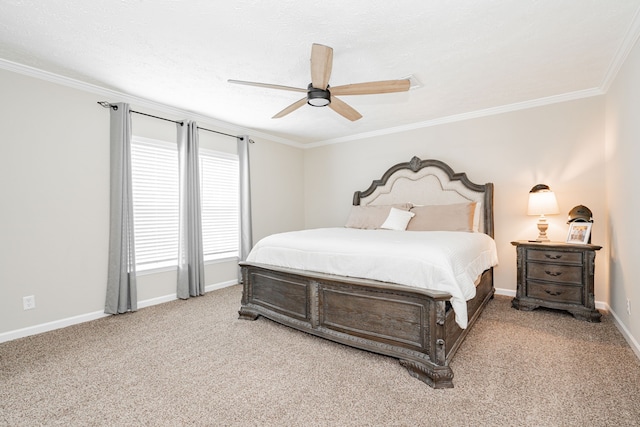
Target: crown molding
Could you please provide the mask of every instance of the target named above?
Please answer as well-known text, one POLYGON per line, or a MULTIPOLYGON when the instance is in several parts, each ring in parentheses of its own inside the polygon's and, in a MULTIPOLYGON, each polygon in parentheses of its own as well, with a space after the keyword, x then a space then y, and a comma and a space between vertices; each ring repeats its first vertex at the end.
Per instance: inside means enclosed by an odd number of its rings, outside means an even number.
POLYGON ((107 98, 114 102, 125 102, 164 113, 203 123, 231 132, 239 134, 248 134, 253 137, 265 139, 298 148, 304 148, 304 144, 284 138, 227 123, 214 118, 190 111, 177 108, 147 99, 120 92, 46 71, 0 58, 0 68, 9 71, 94 94, 107 98))
POLYGON ((505 113, 570 101, 585 98, 603 95, 606 92, 599 88, 593 88, 579 91, 516 103, 469 112, 406 125, 357 134, 328 140, 305 144, 304 148, 314 148, 334 144, 374 137, 403 132, 445 124, 505 113))
POLYGON ((640 8, 634 16, 621 45, 619 47, 615 54, 611 63, 600 86, 605 93, 607 93, 610 87, 640 36, 640 8))
MULTIPOLYGON (((301 149, 310 149, 319 147, 408 131, 510 112, 606 94, 606 90, 599 88, 595 88, 542 98, 480 110, 374 131, 355 134, 343 137, 309 143, 302 143, 251 129, 238 126, 197 113, 173 107, 160 103, 102 87, 0 58, 0 68, 10 71, 95 94, 116 101, 126 102, 168 114, 205 123, 232 132, 249 135, 301 149)), ((631 26, 625 42, 618 52, 605 80, 608 88, 626 58, 640 34, 640 13, 637 13, 631 26)))

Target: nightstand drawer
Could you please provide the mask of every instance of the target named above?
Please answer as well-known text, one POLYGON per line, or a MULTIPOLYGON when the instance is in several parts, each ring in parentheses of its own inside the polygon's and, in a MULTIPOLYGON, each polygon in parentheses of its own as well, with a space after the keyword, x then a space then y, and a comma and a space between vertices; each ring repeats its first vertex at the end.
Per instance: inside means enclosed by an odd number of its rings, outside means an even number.
POLYGON ((583 254, 580 252, 568 252, 544 250, 528 250, 527 253, 527 260, 530 261, 556 262, 566 264, 574 264, 581 265, 583 262, 583 254))
POLYGON ((580 286, 546 284, 535 282, 528 282, 527 289, 527 297, 541 299, 547 301, 561 302, 582 304, 582 287, 580 286))
POLYGON ((582 275, 583 271, 581 266, 572 266, 537 263, 530 262, 527 265, 527 279, 534 279, 557 282, 567 283, 582 284, 582 275))

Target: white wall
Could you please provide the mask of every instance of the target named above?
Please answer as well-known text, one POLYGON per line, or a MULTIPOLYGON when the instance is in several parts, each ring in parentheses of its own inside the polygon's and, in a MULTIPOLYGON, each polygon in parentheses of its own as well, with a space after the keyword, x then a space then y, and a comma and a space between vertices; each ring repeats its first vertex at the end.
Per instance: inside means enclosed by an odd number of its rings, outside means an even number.
MULTIPOLYGON (((4 101, 0 104, 0 196, 2 203, 0 215, 0 341, 11 338, 19 331, 40 325, 57 324, 103 310, 106 285, 109 223, 109 112, 95 103, 104 98, 89 92, 0 69, 0 92, 4 101), (28 295, 35 295, 36 309, 23 311, 22 298, 28 295)), ((303 228, 303 154, 301 149, 253 137, 256 143, 250 146, 255 239, 274 232, 303 228)), ((175 272, 139 276, 138 297, 141 302, 175 294, 175 272)), ((135 114, 133 120, 134 133, 147 137, 175 140, 175 125, 135 114)), ((235 280, 236 262, 208 265, 204 274, 207 285, 235 280)), ((200 139, 203 146, 221 144, 220 137, 201 131, 200 139)), ((173 117, 133 106, 137 110, 170 118, 182 119, 190 117, 173 117)), ((236 134, 200 121, 201 126, 236 134)), ((234 139, 226 139, 228 145, 235 147, 234 139)))
POLYGON ((609 214, 607 228, 610 245, 610 268, 611 306, 619 320, 627 329, 629 334, 635 338, 636 344, 640 341, 640 289, 638 284, 640 276, 640 229, 635 226, 640 210, 640 196, 638 186, 640 179, 640 121, 638 117, 640 101, 640 46, 637 42, 608 92, 606 98, 606 145, 607 167, 607 195, 609 214), (627 300, 629 300, 631 315, 627 311, 627 300))
POLYGON ((596 256, 596 300, 608 303, 606 224, 604 137, 604 97, 594 97, 585 99, 518 111, 344 143, 319 147, 305 151, 305 218, 307 228, 345 225, 354 190, 364 190, 388 168, 396 163, 409 161, 414 154, 422 159, 433 158, 445 161, 457 172, 466 172, 471 180, 478 183, 493 182, 495 186, 495 235, 501 264, 495 269, 496 288, 514 292, 516 287, 516 256, 511 241, 531 239, 537 236, 537 218, 526 216, 528 192, 535 184, 546 183, 556 192, 561 214, 549 217, 549 235, 552 240, 564 241, 568 229, 567 214, 574 205, 583 204, 589 207, 594 213, 593 243, 605 247, 596 256))
POLYGON ((251 182, 253 218, 253 237, 255 242, 268 235, 283 231, 299 230, 304 228, 304 196, 303 150, 293 148, 289 146, 252 137, 257 142, 251 146, 251 182))

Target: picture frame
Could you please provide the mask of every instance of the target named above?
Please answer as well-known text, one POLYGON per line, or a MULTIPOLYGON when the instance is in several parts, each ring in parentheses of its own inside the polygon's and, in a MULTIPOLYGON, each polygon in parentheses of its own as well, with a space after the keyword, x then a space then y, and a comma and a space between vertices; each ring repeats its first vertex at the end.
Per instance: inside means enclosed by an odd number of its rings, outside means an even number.
POLYGON ((592 224, 591 222, 581 222, 578 221, 570 223, 568 232, 566 240, 566 243, 579 244, 588 244, 589 240, 592 224))

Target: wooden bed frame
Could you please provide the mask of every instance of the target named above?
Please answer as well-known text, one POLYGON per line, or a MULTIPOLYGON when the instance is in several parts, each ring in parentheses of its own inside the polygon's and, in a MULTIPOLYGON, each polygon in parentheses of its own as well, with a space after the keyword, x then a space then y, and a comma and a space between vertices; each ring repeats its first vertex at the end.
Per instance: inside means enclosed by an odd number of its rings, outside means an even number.
MULTIPOLYGON (((463 330, 456 324, 448 293, 418 289, 396 284, 241 262, 243 293, 239 314, 241 319, 253 320, 261 316, 291 327, 338 343, 397 358, 410 374, 435 388, 453 388, 453 373, 449 363, 470 329, 494 293, 493 269, 485 270, 477 284, 475 298, 467 302, 468 314, 468 326, 463 330)), ((393 166, 378 180, 374 180, 368 190, 355 192, 352 204, 367 206, 411 202, 417 205, 454 203, 464 201, 480 202, 479 230, 493 237, 493 184, 476 185, 462 173, 456 173, 446 164, 437 160, 424 160, 414 157, 411 161, 393 166)))

